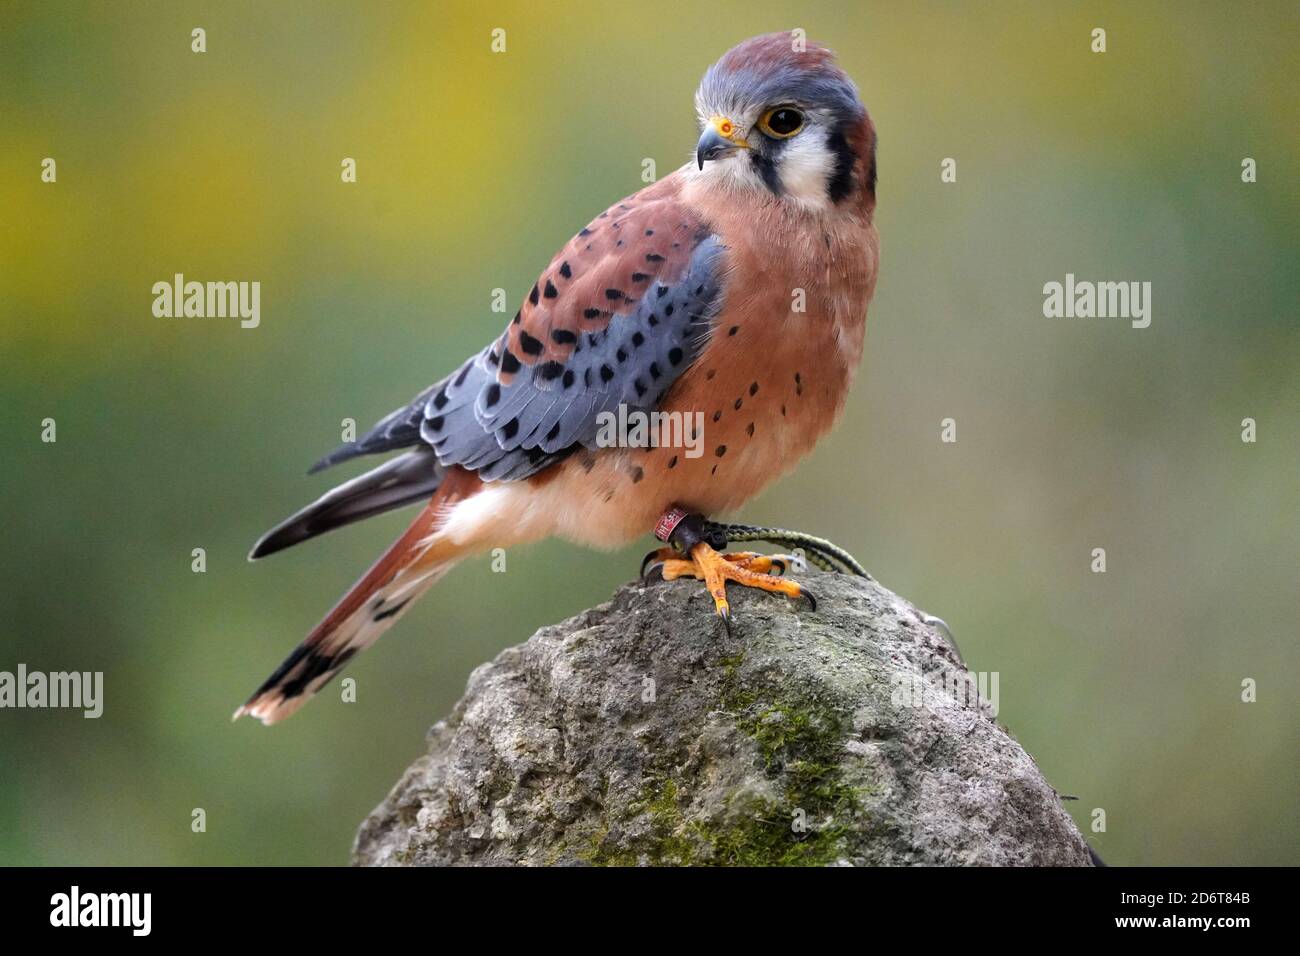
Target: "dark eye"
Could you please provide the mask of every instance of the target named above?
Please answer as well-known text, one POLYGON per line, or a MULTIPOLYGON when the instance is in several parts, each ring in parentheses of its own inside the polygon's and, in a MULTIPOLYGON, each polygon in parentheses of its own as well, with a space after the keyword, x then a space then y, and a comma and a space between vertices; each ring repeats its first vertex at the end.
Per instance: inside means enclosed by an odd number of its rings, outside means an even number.
POLYGON ((761 131, 768 135, 778 139, 791 137, 800 131, 804 123, 803 114, 793 107, 784 106, 771 109, 760 119, 759 126, 761 131))

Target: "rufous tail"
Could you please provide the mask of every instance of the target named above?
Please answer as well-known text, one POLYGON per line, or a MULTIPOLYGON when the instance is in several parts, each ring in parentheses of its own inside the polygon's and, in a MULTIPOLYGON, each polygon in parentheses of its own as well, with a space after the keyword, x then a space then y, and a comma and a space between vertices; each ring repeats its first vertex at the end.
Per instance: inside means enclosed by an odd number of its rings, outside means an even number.
POLYGON ((293 714, 341 670, 351 658, 375 642, 433 584, 469 551, 437 535, 449 506, 470 491, 465 484, 478 482, 473 476, 462 472, 446 480, 412 524, 254 693, 233 715, 233 720, 249 714, 269 726, 293 714))

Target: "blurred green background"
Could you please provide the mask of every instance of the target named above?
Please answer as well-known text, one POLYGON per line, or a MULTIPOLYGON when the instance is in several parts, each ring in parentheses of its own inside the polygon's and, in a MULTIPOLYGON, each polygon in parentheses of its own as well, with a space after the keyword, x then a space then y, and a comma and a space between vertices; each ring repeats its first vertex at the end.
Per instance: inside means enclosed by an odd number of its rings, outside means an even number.
POLYGON ((685 161, 696 137, 691 98, 703 69, 738 40, 796 26, 831 44, 859 85, 880 132, 882 267, 862 372, 839 431, 739 516, 832 535, 893 589, 951 622, 970 667, 1000 673, 1001 720, 1033 754, 1102 855, 1115 864, 1297 864, 1297 608, 1300 223, 1300 17, 1294 4, 793 3, 717 1, 649 4, 0 3, 0 451, 5 481, 0 666, 106 671, 106 712, 98 721, 70 711, 0 711, 0 862, 14 864, 343 863, 358 823, 422 748, 424 731, 456 701, 472 668, 535 629, 603 600, 632 574, 648 541, 611 558, 555 542, 511 554, 505 577, 482 560, 463 565, 351 669, 359 702, 342 704, 336 684, 296 718, 271 730, 228 716, 410 519, 392 514, 252 566, 244 555, 260 532, 329 486, 303 469, 339 441, 342 418, 367 426, 497 334, 506 318, 489 310, 493 287, 508 289, 512 310, 556 248, 606 204, 639 188, 642 158, 655 158, 661 176, 685 161), (153 318, 151 285, 174 275, 262 282, 262 323, 153 318), (1043 318, 1041 286, 1065 277, 1153 282, 1153 324, 1043 318), (358 159, 359 183, 340 183, 341 158, 358 159), (1092 548, 1107 548, 1108 573, 1090 573, 1092 548), (958 182, 940 183, 942 158, 958 159, 958 182), (1239 702, 1245 677, 1259 681, 1259 702, 1239 702), (1106 809, 1107 833, 1089 832, 1091 808, 1106 809), (1088 49, 1095 26, 1109 31, 1104 56, 1088 49), (489 51, 492 28, 507 29, 507 53, 489 51), (39 441, 43 418, 57 419, 57 444, 39 441), (1259 182, 1242 184, 1240 162, 1257 159, 1259 182), (1258 420, 1259 442, 1239 440, 1245 416, 1258 420), (57 159, 57 184, 39 181, 45 156, 57 159), (957 443, 939 442, 944 417, 957 419, 957 443), (207 30, 207 53, 190 52, 192 28, 207 30), (194 547, 207 549, 207 573, 190 571, 194 547), (207 811, 207 833, 190 832, 194 807, 207 811))

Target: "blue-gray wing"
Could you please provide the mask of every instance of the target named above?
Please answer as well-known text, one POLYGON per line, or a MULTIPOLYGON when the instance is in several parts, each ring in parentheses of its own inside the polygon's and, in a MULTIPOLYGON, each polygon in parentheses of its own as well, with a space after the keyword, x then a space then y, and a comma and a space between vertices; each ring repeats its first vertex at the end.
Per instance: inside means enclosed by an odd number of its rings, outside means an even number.
POLYGON ((595 447, 601 412, 651 410, 701 350, 721 306, 724 249, 718 238, 684 209, 668 179, 610 208, 570 240, 535 284, 519 312, 497 340, 403 407, 388 415, 356 443, 343 446, 318 464, 319 468, 360 455, 423 444, 431 448, 440 467, 461 466, 487 480, 517 480, 533 474, 579 447, 595 447))

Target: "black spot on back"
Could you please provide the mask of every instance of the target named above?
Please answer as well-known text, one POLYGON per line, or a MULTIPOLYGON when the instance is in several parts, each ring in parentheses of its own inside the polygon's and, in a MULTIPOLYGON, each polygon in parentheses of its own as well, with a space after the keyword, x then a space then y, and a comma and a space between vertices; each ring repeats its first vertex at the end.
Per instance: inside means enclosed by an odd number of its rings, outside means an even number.
POLYGON ((526 354, 535 356, 540 354, 543 349, 543 343, 526 332, 521 330, 519 338, 520 346, 526 354))

